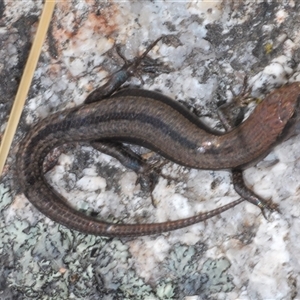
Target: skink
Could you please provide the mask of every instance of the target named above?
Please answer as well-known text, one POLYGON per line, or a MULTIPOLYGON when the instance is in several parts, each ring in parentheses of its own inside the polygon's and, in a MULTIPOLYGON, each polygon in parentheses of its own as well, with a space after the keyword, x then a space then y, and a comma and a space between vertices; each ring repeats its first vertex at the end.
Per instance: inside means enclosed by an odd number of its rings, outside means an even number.
POLYGON ((294 127, 298 120, 299 110, 300 83, 296 82, 278 89, 268 95, 263 102, 259 104, 247 120, 238 127, 223 135, 210 131, 190 112, 173 100, 158 93, 140 90, 130 90, 114 94, 110 98, 88 104, 51 115, 33 127, 20 144, 16 162, 19 183, 24 194, 35 207, 51 219, 70 228, 86 233, 104 236, 135 236, 152 234, 177 229, 193 224, 236 205, 242 201, 241 199, 212 212, 181 220, 154 224, 110 224, 87 216, 70 207, 65 199, 60 195, 48 184, 43 175, 42 165, 45 158, 52 149, 66 143, 97 141, 118 141, 132 143, 144 146, 159 153, 172 161, 191 168, 215 170, 224 169, 242 169, 262 158, 278 143, 293 133, 294 127))

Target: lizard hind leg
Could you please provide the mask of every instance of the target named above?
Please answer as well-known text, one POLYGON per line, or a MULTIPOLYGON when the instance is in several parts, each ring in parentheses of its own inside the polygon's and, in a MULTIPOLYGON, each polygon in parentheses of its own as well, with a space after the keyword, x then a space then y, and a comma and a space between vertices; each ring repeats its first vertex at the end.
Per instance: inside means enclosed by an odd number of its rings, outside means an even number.
POLYGON ((129 169, 133 170, 138 176, 136 184, 140 184, 142 191, 150 193, 151 200, 154 207, 156 207, 156 202, 153 196, 153 191, 158 181, 159 176, 161 176, 161 165, 157 166, 148 164, 146 160, 139 155, 134 152, 128 147, 124 146, 122 143, 109 141, 93 141, 89 143, 92 147, 101 152, 111 156, 115 158, 124 166, 129 169))
POLYGON ((136 75, 141 78, 140 74, 143 72, 149 72, 153 73, 154 70, 164 72, 168 72, 169 69, 165 68, 161 68, 161 65, 156 63, 147 63, 148 60, 146 59, 147 55, 153 48, 163 37, 160 37, 151 43, 141 55, 131 60, 127 60, 118 47, 116 49, 118 54, 122 59, 124 61, 124 65, 120 69, 109 76, 107 82, 101 86, 92 91, 85 100, 84 104, 89 104, 95 102, 101 101, 101 100, 109 97, 115 92, 132 76, 136 75))

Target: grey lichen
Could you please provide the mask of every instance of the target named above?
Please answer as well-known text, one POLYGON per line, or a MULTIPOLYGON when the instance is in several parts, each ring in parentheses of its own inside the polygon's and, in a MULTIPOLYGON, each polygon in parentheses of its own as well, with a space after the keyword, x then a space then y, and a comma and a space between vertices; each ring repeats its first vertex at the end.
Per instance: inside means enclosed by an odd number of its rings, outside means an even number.
POLYGON ((192 259, 195 254, 195 248, 193 247, 184 246, 176 244, 174 249, 175 250, 170 253, 170 256, 168 260, 168 264, 167 268, 172 272, 178 276, 182 277, 192 273, 196 270, 197 266, 195 264, 191 264, 192 259))
POLYGON ((201 268, 199 260, 201 259, 201 249, 199 252, 199 245, 188 246, 177 244, 166 261, 164 267, 167 271, 169 276, 173 279, 172 284, 168 281, 163 280, 158 284, 157 293, 161 299, 170 299, 167 297, 172 297, 172 294, 182 297, 190 295, 197 295, 206 296, 218 292, 230 292, 234 287, 232 282, 233 278, 227 272, 230 266, 230 262, 224 257, 216 260, 208 259, 201 268), (166 291, 170 293, 161 294, 166 291))
POLYGON ((143 297, 152 295, 152 288, 144 282, 142 278, 138 277, 133 268, 132 261, 128 251, 128 246, 118 240, 114 240, 105 246, 99 254, 97 258, 96 276, 101 284, 103 291, 113 293, 125 299, 140 299, 144 299, 143 297))
POLYGON ((209 259, 204 263, 201 271, 202 273, 207 275, 207 279, 208 279, 204 284, 206 290, 208 290, 212 293, 224 292, 228 292, 232 290, 234 287, 233 281, 233 277, 229 274, 227 274, 227 272, 231 264, 230 263, 228 259, 224 257, 223 257, 216 260, 209 259))
POLYGON ((150 285, 136 273, 134 260, 130 254, 128 245, 121 240, 104 238, 74 232, 52 222, 48 223, 40 221, 33 224, 25 220, 14 218, 5 218, 12 202, 9 189, 0 184, 1 211, 5 213, 1 214, 0 243, 0 259, 2 263, 0 269, 2 277, 0 284, 0 295, 22 295, 31 299, 86 299, 119 299, 155 299, 162 300, 182 298, 189 295, 198 295, 205 296, 218 292, 227 292, 233 290, 232 277, 226 273, 230 265, 227 259, 207 260, 201 268, 200 262, 206 249, 204 244, 199 243, 192 246, 177 244, 173 247, 167 258, 159 268, 162 275, 154 284, 150 285))
POLYGON ((176 295, 175 287, 172 282, 167 280, 168 281, 163 281, 159 284, 157 286, 156 293, 159 299, 166 299, 166 300, 170 299, 174 299, 174 298, 176 295))
POLYGON ((12 200, 10 192, 8 186, 7 188, 4 184, 0 184, 0 210, 1 212, 3 208, 4 209, 10 204, 12 200))

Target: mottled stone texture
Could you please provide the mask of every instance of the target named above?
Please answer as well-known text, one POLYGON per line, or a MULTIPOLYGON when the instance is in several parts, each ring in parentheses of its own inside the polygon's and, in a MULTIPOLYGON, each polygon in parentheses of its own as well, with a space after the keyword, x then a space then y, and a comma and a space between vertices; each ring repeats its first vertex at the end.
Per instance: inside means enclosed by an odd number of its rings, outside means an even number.
MULTIPOLYGON (((233 99, 241 91, 245 75, 253 97, 260 100, 273 88, 284 84, 288 81, 299 81, 300 41, 300 4, 296 1, 118 1, 58 1, 29 94, 19 129, 10 154, 0 186, 0 299, 244 299, 299 299, 300 246, 299 241, 300 139, 295 137, 277 147, 263 162, 245 172, 245 180, 260 196, 278 203, 281 214, 273 213, 267 222, 257 208, 247 202, 206 222, 167 234, 133 239, 110 239, 83 235, 55 224, 37 211, 18 191, 18 184, 14 179, 14 156, 20 139, 32 125, 53 112, 80 105, 91 91, 105 82, 105 78, 122 66, 123 62, 116 52, 116 45, 120 45, 121 52, 129 59, 141 53, 151 41, 162 35, 167 35, 148 55, 164 64, 170 72, 142 74, 144 84, 138 76, 126 84, 159 91, 192 107, 211 127, 222 128, 217 116, 217 106, 233 99)), ((115 160, 86 146, 72 145, 62 149, 56 165, 47 175, 49 182, 77 208, 109 221, 134 222, 158 222, 186 217, 201 211, 212 209, 238 198, 231 185, 230 174, 226 171, 215 172, 191 170, 170 163, 164 166, 163 173, 175 180, 160 179, 153 193, 156 208, 151 205, 150 195, 136 185, 137 174, 127 170, 115 160)), ((35 0, 19 1, 0 0, 0 131, 3 132, 37 26, 43 3, 35 0)), ((246 108, 249 112, 256 104, 253 100, 246 108)))

